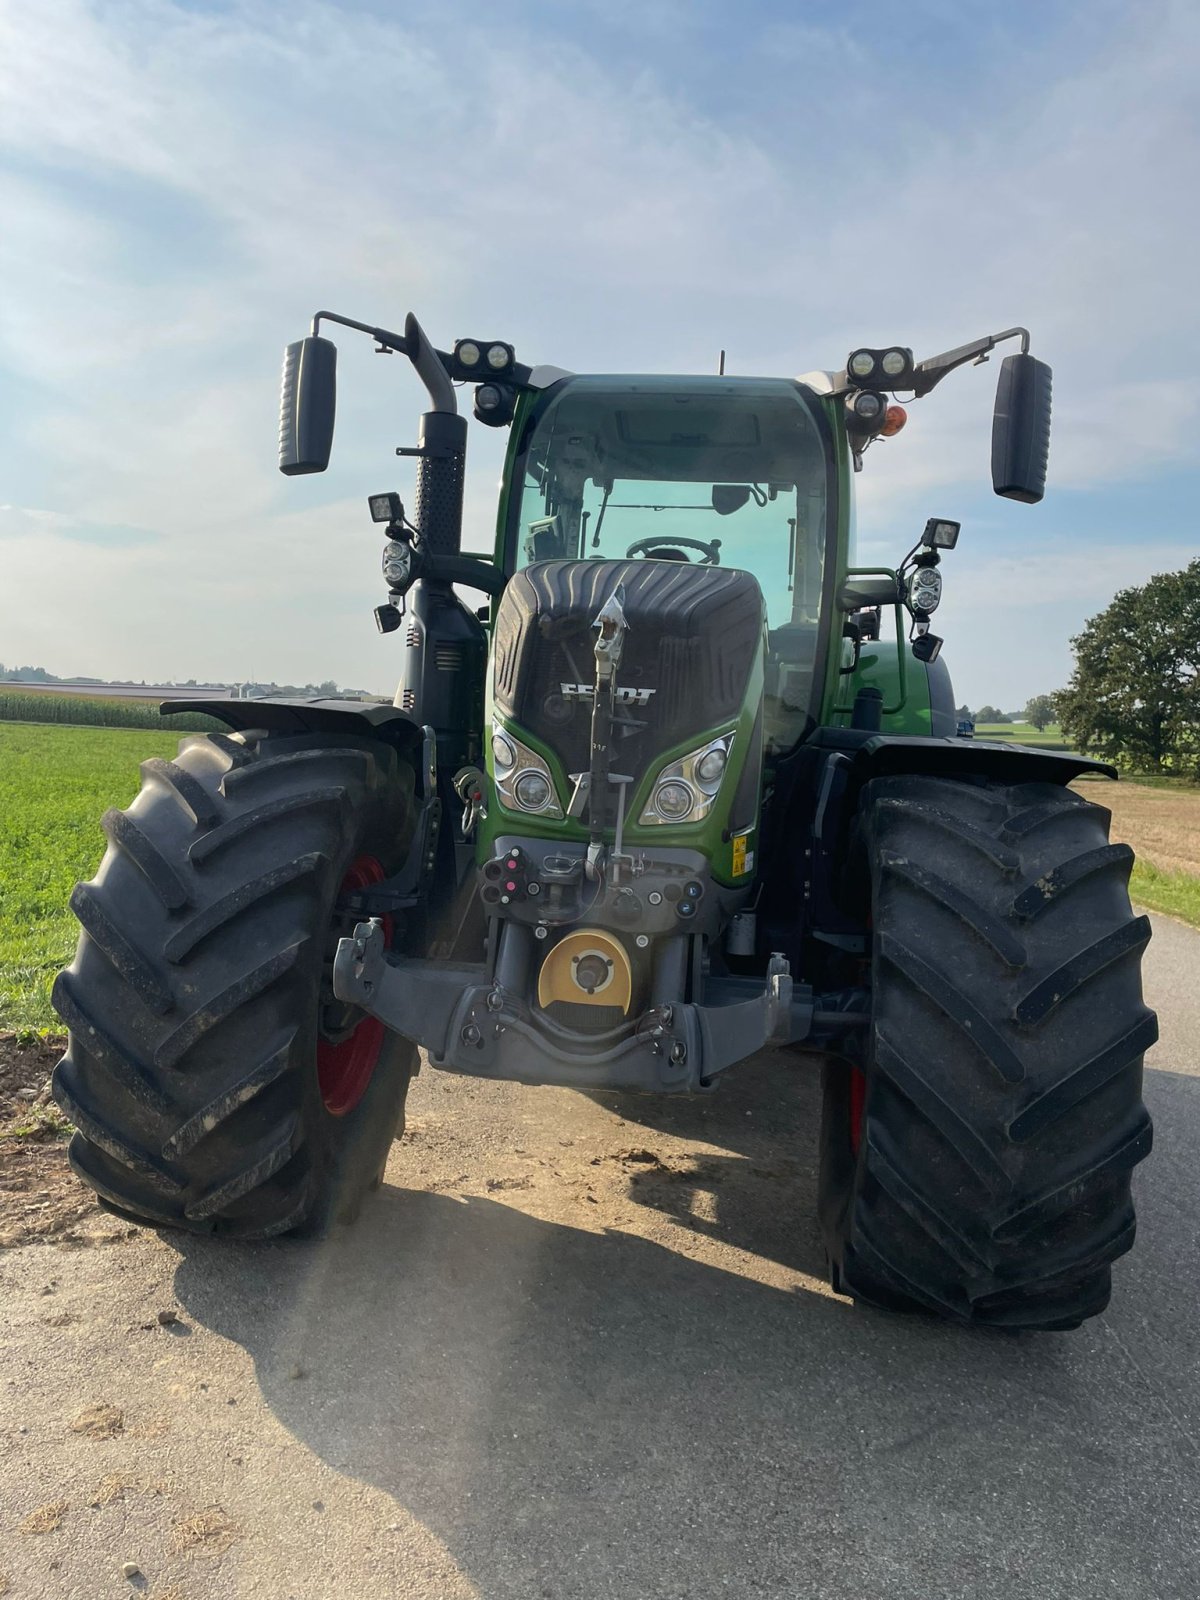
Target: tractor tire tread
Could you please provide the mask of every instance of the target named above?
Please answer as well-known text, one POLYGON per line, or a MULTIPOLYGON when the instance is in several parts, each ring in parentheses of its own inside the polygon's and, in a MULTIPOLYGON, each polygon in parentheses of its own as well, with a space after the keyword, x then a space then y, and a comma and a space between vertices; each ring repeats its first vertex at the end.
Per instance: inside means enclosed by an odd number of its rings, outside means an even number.
POLYGON ((1112 1262, 1131 1247, 1136 1229, 1129 1176, 1152 1147, 1152 1125, 1141 1098, 1143 1054, 1157 1039, 1157 1020, 1141 999, 1140 958, 1152 931, 1147 918, 1132 914, 1127 889, 1131 851, 1106 839, 1110 814, 1074 793, 1045 784, 949 783, 934 776, 875 779, 863 792, 860 833, 872 875, 876 985, 862 1132, 854 1156, 842 1112, 843 1154, 831 1160, 833 1133, 823 1132, 822 1225, 833 1271, 844 1292, 872 1305, 930 1313, 969 1324, 1046 1330, 1074 1328, 1108 1304, 1112 1262))
POLYGON ((54 1094, 75 1127, 69 1153, 73 1168, 110 1211, 139 1223, 251 1239, 293 1231, 320 1232, 353 1213, 401 1124, 413 1047, 389 1034, 363 1101, 347 1115, 334 1117, 322 1105, 315 1058, 334 902, 350 858, 365 847, 402 858, 413 829, 414 766, 389 746, 368 739, 301 734, 186 737, 175 761, 144 763, 142 788, 128 811, 106 814, 109 849, 95 877, 71 896, 82 929, 74 962, 54 982, 53 1003, 69 1029, 67 1050, 53 1073, 54 1094))

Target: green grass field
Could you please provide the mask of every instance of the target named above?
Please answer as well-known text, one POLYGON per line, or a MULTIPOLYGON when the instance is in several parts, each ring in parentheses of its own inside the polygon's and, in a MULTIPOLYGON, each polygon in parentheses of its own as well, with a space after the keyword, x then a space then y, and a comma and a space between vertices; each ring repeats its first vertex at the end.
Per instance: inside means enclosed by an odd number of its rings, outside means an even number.
POLYGON ((54 1027, 57 1021, 49 1005, 49 990, 56 972, 71 959, 78 928, 67 904, 74 882, 92 876, 106 844, 99 820, 109 806, 127 806, 139 787, 139 762, 154 755, 174 756, 179 741, 175 733, 0 723, 0 1027, 20 1031, 54 1027))
POLYGON ((1163 912, 1200 927, 1200 879, 1187 873, 1163 871, 1146 861, 1138 859, 1135 863, 1130 883, 1130 894, 1134 901, 1149 910, 1163 912))

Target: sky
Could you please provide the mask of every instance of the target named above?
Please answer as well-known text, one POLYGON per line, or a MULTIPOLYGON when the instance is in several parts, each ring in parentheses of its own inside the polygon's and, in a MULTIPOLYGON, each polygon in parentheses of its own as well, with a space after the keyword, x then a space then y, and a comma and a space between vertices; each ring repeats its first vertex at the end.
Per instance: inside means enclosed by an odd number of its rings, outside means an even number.
MULTIPOLYGON (((553 0, 398 0, 333 4, 310 0, 0 0, 0 660, 111 678, 324 680, 389 692, 398 636, 377 636, 370 612, 384 597, 366 494, 412 484, 394 446, 412 443, 424 396, 407 364, 340 333, 338 433, 326 475, 285 480, 275 469, 280 354, 320 308, 394 328, 411 309, 442 348, 464 334, 512 341, 521 360, 583 371, 712 372, 721 347, 733 373, 787 375, 840 366, 854 345, 908 344, 921 357, 1019 323, 1055 373, 1049 491, 1037 508, 996 499, 989 488, 990 414, 998 362, 962 369, 912 409, 905 433, 870 452, 857 483, 860 560, 898 562, 930 514, 962 521, 937 626, 959 700, 1014 708, 1068 680, 1071 636, 1120 589, 1196 556, 1197 455, 1200 11, 1190 0, 912 0, 902 7, 879 0, 553 0)), ((467 548, 490 549, 501 439, 474 426, 468 451, 467 548)))

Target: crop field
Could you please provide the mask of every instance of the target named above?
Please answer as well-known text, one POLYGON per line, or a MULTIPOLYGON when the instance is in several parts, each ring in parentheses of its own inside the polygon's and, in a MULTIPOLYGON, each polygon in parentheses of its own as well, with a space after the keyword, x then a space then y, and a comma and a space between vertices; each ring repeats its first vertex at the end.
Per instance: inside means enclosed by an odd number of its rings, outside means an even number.
MULTIPOLYGON (((23 724, 0 721, 0 1028, 23 1033, 57 1027, 48 997, 55 973, 72 958, 77 926, 67 904, 75 881, 91 877, 104 850, 100 818, 108 807, 127 805, 138 789, 138 763, 152 756, 174 756, 179 739, 176 731, 23 724)), ((1200 788, 1161 788, 1129 781, 1080 780, 1078 792, 1113 811, 1113 838, 1128 840, 1139 854, 1131 889, 1141 905, 1200 924, 1200 788)), ((1025 738, 1021 725, 1002 725, 1017 737, 1025 738)))
MULTIPOLYGON (((141 728, 156 731, 164 725, 156 705, 142 701, 91 694, 70 695, 18 688, 7 688, 0 683, 0 722, 43 723, 88 727, 141 728)), ((172 713, 170 726, 180 731, 216 731, 221 725, 216 720, 201 713, 172 713)))
POLYGON ((1086 798, 1109 809, 1112 814, 1112 838, 1130 843, 1137 855, 1131 886, 1132 896, 1144 907, 1177 916, 1200 927, 1200 788, 1194 785, 1161 787, 1124 777, 1118 784, 1105 779, 1080 779, 1073 787, 1086 798))

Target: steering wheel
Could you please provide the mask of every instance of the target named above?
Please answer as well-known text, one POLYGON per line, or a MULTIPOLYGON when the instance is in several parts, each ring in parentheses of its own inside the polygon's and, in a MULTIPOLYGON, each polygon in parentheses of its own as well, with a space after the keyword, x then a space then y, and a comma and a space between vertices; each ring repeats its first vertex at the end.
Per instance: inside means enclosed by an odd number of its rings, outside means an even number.
POLYGON ((706 565, 719 565, 719 554, 722 541, 718 539, 707 542, 691 538, 666 535, 659 535, 640 539, 631 544, 626 551, 626 558, 631 558, 637 555, 649 555, 652 550, 684 547, 701 552, 703 559, 695 564, 706 565))

